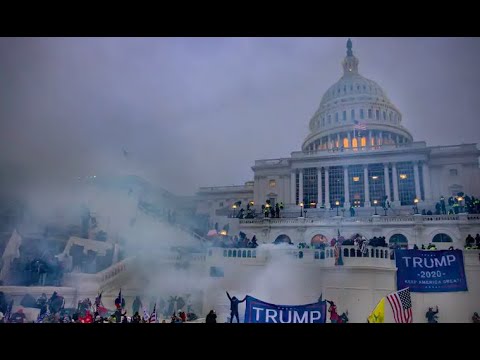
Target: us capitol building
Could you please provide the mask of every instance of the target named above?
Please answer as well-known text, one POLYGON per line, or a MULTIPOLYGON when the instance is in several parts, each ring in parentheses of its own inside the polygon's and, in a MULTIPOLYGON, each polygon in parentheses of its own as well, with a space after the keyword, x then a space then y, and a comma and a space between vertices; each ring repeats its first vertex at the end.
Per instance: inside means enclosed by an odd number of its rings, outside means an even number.
MULTIPOLYGON (((427 146, 425 142, 414 140, 412 134, 402 126, 402 115, 377 83, 360 75, 359 64, 349 39, 341 78, 326 91, 317 110, 309 121, 310 132, 299 150, 287 158, 257 160, 252 168, 254 180, 238 186, 202 187, 193 198, 184 201, 190 212, 208 217, 212 229, 215 223, 233 236, 243 232, 249 238, 256 237, 260 246, 256 248, 220 247, 208 246, 198 253, 170 254, 147 247, 152 261, 148 264, 130 256, 97 273, 72 272, 65 275, 58 291, 72 304, 86 297, 93 299, 101 291, 106 304, 112 304, 120 288, 129 308, 138 293, 146 300, 152 295, 166 298, 188 293, 198 314, 205 316, 212 308, 217 311, 219 322, 224 322, 229 314, 229 303, 225 291, 242 299, 246 294, 274 304, 306 304, 316 302, 320 295, 335 302, 340 313, 348 311, 349 322, 364 322, 379 300, 396 289, 397 267, 390 248, 368 246, 364 253, 349 244, 341 247, 343 266, 336 265, 336 254, 329 241, 342 235, 346 240, 357 234, 365 238, 384 237, 387 244, 408 248, 434 243, 438 249, 463 249, 467 235, 480 233, 480 214, 466 214, 461 206, 454 214, 435 214, 435 205, 442 198, 456 197, 462 206, 458 193, 480 197, 479 149, 475 143, 450 146, 427 146), (284 204, 279 217, 264 217, 261 207, 268 204, 274 207, 278 203, 284 204), (258 215, 253 218, 240 218, 235 215, 248 204, 258 215), (307 246, 325 243, 325 247, 300 248, 301 242, 307 246)), ((463 250, 468 291, 444 293, 412 293, 413 322, 426 322, 425 313, 429 307, 439 306, 440 322, 471 322, 472 313, 480 311, 479 250, 463 250)), ((124 236, 137 229, 142 230, 131 236, 136 242, 149 235, 156 244, 171 241, 180 244, 186 237, 189 242, 210 244, 210 240, 179 226, 168 232, 154 217, 139 210, 137 205, 142 198, 142 182, 131 178, 127 184, 108 194, 116 199, 114 209, 122 209, 123 218, 116 221, 126 228, 124 236)), ((65 255, 74 244, 99 254, 113 250, 117 260, 118 246, 113 236, 105 242, 96 241, 71 237, 61 255, 65 255)), ((97 228, 110 233, 109 209, 101 206, 102 192, 95 190, 89 201, 90 211, 96 214, 97 228)), ((45 291, 50 295, 53 288, 2 286, 0 290, 19 299, 27 292, 38 296, 45 291)), ((387 309, 384 322, 393 322, 393 315, 387 309)), ((174 197, 165 192, 160 196, 161 202, 174 197)))
POLYGON ((319 232, 329 239, 338 235, 338 229, 346 238, 358 232, 367 237, 385 236, 387 240, 398 234, 404 236, 394 237, 412 245, 433 242, 452 242, 455 247, 461 248, 469 232, 474 236, 480 229, 475 226, 471 229, 468 215, 414 217, 414 213, 431 210, 435 214, 435 206, 442 196, 447 200, 451 196, 456 197, 459 192, 476 196, 480 194, 479 149, 475 143, 450 146, 428 146, 422 141, 414 141, 411 133, 402 126, 402 114, 390 100, 383 89, 374 81, 359 74, 359 60, 354 56, 350 39, 347 43, 347 54, 342 64, 343 76, 325 92, 317 110, 309 121, 310 133, 303 142, 301 151, 293 152, 289 158, 257 160, 253 166, 254 180, 241 186, 201 187, 197 194, 198 203, 197 212, 207 214, 221 225, 226 217, 240 210, 233 204, 242 200, 241 208, 251 201, 262 219, 260 206, 268 200, 273 207, 277 203, 284 203, 281 219, 239 220, 239 229, 266 242, 273 242, 281 235, 287 235, 293 243, 308 242, 319 232), (386 212, 383 208, 385 196, 389 205, 386 212), (350 207, 355 210, 355 216, 350 217, 350 207))

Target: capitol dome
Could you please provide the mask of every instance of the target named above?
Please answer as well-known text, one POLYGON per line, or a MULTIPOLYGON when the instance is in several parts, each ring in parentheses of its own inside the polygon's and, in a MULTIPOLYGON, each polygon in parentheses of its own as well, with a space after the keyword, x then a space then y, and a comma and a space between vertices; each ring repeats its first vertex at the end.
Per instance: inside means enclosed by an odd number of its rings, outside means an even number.
POLYGON ((400 112, 390 100, 383 89, 374 81, 366 78, 358 73, 358 59, 353 55, 351 39, 347 43, 347 55, 342 63, 344 74, 339 80, 329 88, 323 96, 319 107, 310 121, 309 127, 310 131, 302 146, 302 150, 307 152, 321 150, 349 149, 348 148, 368 150, 385 145, 397 145, 409 143, 413 141, 411 134, 401 124, 402 116, 400 112))

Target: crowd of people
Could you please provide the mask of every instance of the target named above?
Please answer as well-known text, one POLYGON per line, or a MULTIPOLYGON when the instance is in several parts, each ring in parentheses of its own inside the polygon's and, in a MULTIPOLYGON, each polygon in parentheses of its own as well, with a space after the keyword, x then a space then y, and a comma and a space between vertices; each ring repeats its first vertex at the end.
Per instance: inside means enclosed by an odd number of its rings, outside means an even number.
POLYGON ((466 238, 465 243, 465 248, 466 250, 473 249, 480 249, 480 234, 477 233, 474 239, 470 233, 466 238))
MULTIPOLYGON (((159 322, 159 315, 162 311, 157 309, 157 304, 153 303, 153 309, 150 314, 147 311, 139 302, 139 297, 136 298, 133 305, 133 316, 127 316, 125 297, 124 299, 120 292, 114 303, 115 307, 113 311, 107 310, 104 306, 102 300, 102 294, 97 295, 93 304, 88 298, 78 302, 77 308, 66 308, 64 298, 55 291, 50 298, 44 293, 37 299, 28 294, 24 296, 20 303, 21 307, 13 312, 14 299, 8 300, 4 293, 0 291, 0 323, 24 323, 28 322, 43 323, 154 323, 159 322), (29 308, 39 309, 38 315, 36 320, 27 319, 25 309, 29 308), (142 309, 138 309, 139 304, 142 309)), ((183 323, 189 321, 194 321, 199 318, 194 312, 179 310, 174 312, 169 321, 171 323, 183 323)), ((168 316, 163 312, 164 318, 168 316)), ((167 323, 165 319, 160 322, 167 323)))
POLYGON ((259 246, 257 239, 255 235, 250 240, 245 233, 241 232, 240 231, 239 235, 231 236, 226 235, 222 235, 216 236, 212 238, 211 247, 233 248, 251 248, 253 249, 259 246))

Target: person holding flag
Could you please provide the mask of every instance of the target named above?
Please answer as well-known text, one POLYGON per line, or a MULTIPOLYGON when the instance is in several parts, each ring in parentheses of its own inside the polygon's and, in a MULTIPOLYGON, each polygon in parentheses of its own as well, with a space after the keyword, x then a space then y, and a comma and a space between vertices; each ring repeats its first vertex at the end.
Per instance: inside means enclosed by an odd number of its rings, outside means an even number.
POLYGON ((117 309, 124 309, 126 304, 125 305, 125 300, 122 296, 122 294, 121 289, 120 289, 118 297, 115 300, 115 305, 117 309))

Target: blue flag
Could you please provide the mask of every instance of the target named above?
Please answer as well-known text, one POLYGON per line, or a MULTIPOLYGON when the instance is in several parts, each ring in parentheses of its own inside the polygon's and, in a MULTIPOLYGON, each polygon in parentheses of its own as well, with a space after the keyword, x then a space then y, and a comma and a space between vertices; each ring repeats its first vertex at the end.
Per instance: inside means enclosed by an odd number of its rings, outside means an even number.
POLYGON ((461 250, 447 250, 433 251, 411 250, 396 250, 395 254, 397 270, 397 288, 401 289, 409 287, 411 292, 445 292, 468 291, 464 268, 463 253, 461 250))

